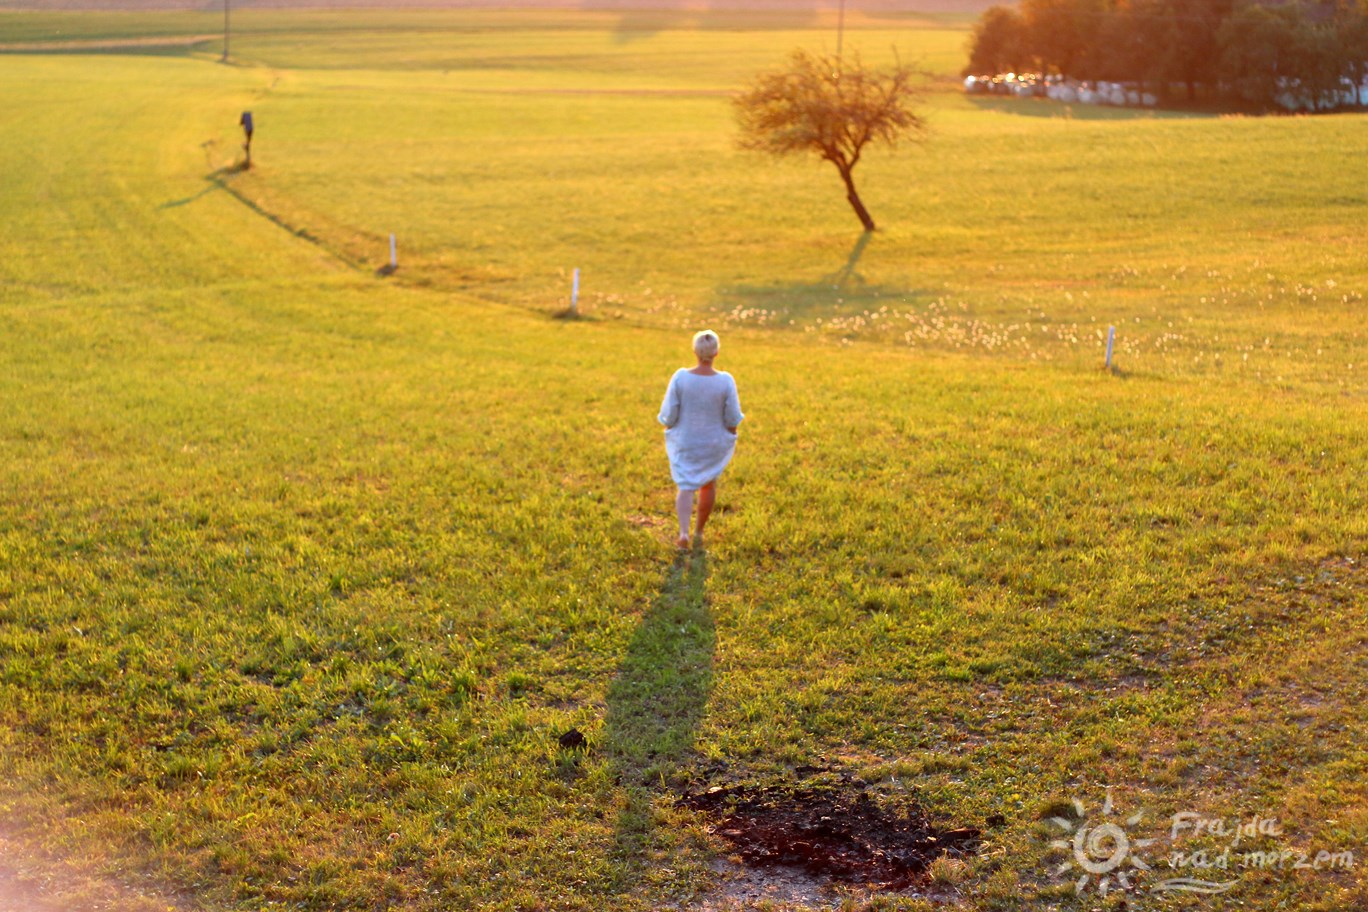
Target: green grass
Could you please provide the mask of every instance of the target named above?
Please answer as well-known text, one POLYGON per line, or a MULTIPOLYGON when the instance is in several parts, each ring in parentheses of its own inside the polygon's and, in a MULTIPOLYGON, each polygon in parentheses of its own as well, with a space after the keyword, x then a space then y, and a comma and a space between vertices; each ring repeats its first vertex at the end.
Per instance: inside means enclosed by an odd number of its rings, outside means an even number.
MULTIPOLYGON (((894 804, 914 796, 945 822, 1008 818, 955 888, 969 909, 1093 908, 1052 870, 1042 808, 1077 795, 1095 809, 1106 789, 1156 824, 1178 810, 1284 821, 1277 847, 1360 851, 1366 842, 1363 546, 1368 537, 1362 186, 1354 169, 1364 118, 1067 117, 1050 104, 975 103, 935 88, 929 145, 873 156, 859 167, 867 201, 883 226, 843 278, 857 223, 817 162, 772 163, 733 151, 725 93, 749 72, 830 35, 754 21, 742 32, 655 20, 623 39, 615 16, 428 13, 400 33, 366 36, 347 15, 259 14, 246 24, 239 67, 214 66, 212 46, 170 56, 2 55, 0 313, 0 745, 0 816, 27 872, 75 857, 86 871, 190 892, 205 908, 653 909, 706 896, 720 849, 671 792, 706 775, 766 783, 807 762, 848 767, 894 804), (653 409, 698 323, 718 325, 749 416, 707 553, 676 560, 667 545, 671 496, 653 409), (238 112, 258 114, 257 168, 233 172, 238 112), (585 269, 586 320, 555 321, 573 266, 585 269), (1101 373, 1098 329, 1120 327, 1121 376, 1101 373), (389 230, 400 233, 399 274, 376 278, 389 230), (583 756, 560 752, 555 737, 574 725, 592 742, 583 756)), ((1348 872, 1246 873, 1226 897, 1174 898, 1163 908, 1351 909, 1366 899, 1362 865, 1348 872)), ((964 32, 875 21, 857 33, 870 53, 951 54, 964 32)), ((137 32, 91 20, 96 38, 137 32)))
MULTIPOLYGON (((734 149, 727 92, 798 43, 821 44, 825 33, 663 31, 618 44, 607 31, 487 30, 448 40, 405 38, 337 52, 301 36, 288 48, 267 40, 242 52, 284 66, 297 60, 326 68, 277 74, 256 108, 262 128, 256 172, 232 180, 233 189, 371 269, 385 262, 390 232, 401 241, 405 281, 543 309, 562 305, 572 268, 582 268, 586 294, 600 314, 679 326, 700 311, 728 324, 791 327, 842 340, 869 337, 934 350, 984 350, 1025 360, 1091 361, 1105 325, 1118 324, 1121 359, 1130 370, 1305 383, 1338 390, 1363 369, 1357 326, 1366 273, 1356 246, 1368 222, 1355 156, 1368 125, 1362 117, 1248 119, 1064 109, 1044 102, 971 101, 937 84, 926 102, 934 136, 926 146, 872 154, 859 171, 862 192, 884 230, 863 248, 833 170, 814 160, 770 161, 734 149), (406 69, 440 50, 441 71, 406 69), (337 69, 348 60, 381 69, 337 69)), ((851 34, 876 62, 895 44, 909 57, 932 48, 931 60, 960 46, 962 31, 873 28, 851 34)))

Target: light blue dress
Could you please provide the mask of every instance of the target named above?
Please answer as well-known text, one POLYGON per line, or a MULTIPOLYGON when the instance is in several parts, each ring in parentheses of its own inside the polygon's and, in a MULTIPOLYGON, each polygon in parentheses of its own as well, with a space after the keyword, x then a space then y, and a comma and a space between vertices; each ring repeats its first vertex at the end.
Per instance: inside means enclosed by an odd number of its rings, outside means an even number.
POLYGON ((727 429, 739 425, 743 418, 735 381, 728 372, 718 372, 712 375, 698 375, 682 367, 674 373, 666 390, 658 419, 665 427, 666 448, 674 482, 683 491, 697 490, 718 478, 733 456, 737 437, 727 429))

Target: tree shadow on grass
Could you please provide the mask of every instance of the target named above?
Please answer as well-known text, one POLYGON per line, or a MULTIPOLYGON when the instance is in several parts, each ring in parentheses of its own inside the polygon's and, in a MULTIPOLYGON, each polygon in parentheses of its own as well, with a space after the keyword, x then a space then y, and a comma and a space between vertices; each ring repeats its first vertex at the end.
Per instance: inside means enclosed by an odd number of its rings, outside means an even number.
POLYGON ((718 288, 718 296, 723 306, 742 318, 756 310, 764 311, 762 322, 776 323, 788 317, 797 320, 818 316, 826 316, 894 304, 907 305, 931 295, 930 291, 867 281, 859 268, 861 260, 876 233, 863 231, 856 240, 844 264, 814 280, 760 285, 742 284, 718 288))
POLYGON ((1041 98, 971 97, 970 102, 979 110, 1027 117, 1100 121, 1144 120, 1155 119, 1189 119, 1212 118, 1215 114, 1203 111, 1150 108, 1124 108, 1105 105, 1073 103, 1069 104, 1041 98))
POLYGON ((824 284, 829 284, 834 288, 839 289, 847 287, 853 281, 864 282, 857 270, 859 262, 873 235, 869 230, 861 233, 844 266, 823 280, 824 284))
POLYGON ((604 742, 626 792, 627 802, 616 820, 616 843, 619 857, 639 860, 651 836, 651 799, 655 789, 679 785, 695 752, 695 737, 711 692, 716 633, 706 591, 708 561, 705 551, 681 552, 668 571, 658 595, 634 635, 607 695, 607 716, 604 742))

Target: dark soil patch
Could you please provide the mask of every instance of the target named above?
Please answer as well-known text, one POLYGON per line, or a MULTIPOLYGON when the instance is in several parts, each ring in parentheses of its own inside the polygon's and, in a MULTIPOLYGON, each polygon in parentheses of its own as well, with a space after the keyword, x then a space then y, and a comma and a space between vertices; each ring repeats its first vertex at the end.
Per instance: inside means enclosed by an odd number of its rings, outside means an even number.
POLYGON ((941 854, 961 857, 975 854, 980 844, 980 830, 970 827, 944 829, 934 826, 915 804, 899 815, 875 802, 866 791, 845 787, 740 786, 710 789, 699 794, 685 794, 677 803, 715 818, 715 833, 729 841, 748 864, 759 866, 781 865, 801 868, 813 876, 854 885, 864 885, 890 890, 903 890, 925 881, 927 867, 941 854))

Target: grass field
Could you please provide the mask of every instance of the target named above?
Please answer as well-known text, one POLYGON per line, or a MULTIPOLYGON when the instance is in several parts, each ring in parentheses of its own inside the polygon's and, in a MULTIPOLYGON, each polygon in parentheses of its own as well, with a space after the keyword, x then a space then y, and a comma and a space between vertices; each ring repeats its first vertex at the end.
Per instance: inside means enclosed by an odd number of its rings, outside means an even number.
MULTIPOLYGON (((862 242, 834 175, 812 161, 773 162, 735 151, 727 94, 796 45, 832 47, 826 15, 245 11, 229 67, 215 42, 0 54, 0 359, 0 878, 34 885, 60 871, 69 908, 96 908, 114 884, 152 909, 657 909, 725 906, 724 842, 674 800, 683 787, 790 781, 806 765, 856 776, 883 802, 916 802, 945 823, 989 826, 978 858, 943 870, 927 895, 974 909, 1353 909, 1368 906, 1368 630, 1365 625, 1368 433, 1363 115, 1259 119, 1073 110, 1043 103, 967 100, 953 90, 967 26, 955 18, 857 16, 846 41, 872 59, 921 58, 928 68, 929 143, 871 155, 856 174, 881 231, 862 242), (1078 797, 1095 813, 1107 791, 1148 835, 1168 837, 1171 814, 1280 822, 1257 849, 1357 854, 1357 865, 1230 869, 1226 894, 1148 894, 1172 849, 1221 851, 1229 838, 1160 839, 1138 893, 1076 896, 1048 819, 1078 797), (677 559, 669 547, 671 489, 654 415, 664 383, 700 324, 718 328, 748 415, 707 552, 677 559), (256 113, 255 168, 238 171, 237 116, 256 113), (584 273, 584 319, 559 320, 574 267, 584 273), (1106 326, 1118 327, 1119 374, 1099 371, 1106 326), (561 752, 555 738, 573 725, 589 736, 587 752, 561 752), (400 270, 380 278, 389 232, 399 235, 400 270)), ((0 45, 212 34, 212 14, 3 14, 0 45)), ((851 894, 848 908, 926 909, 928 897, 851 894)))

